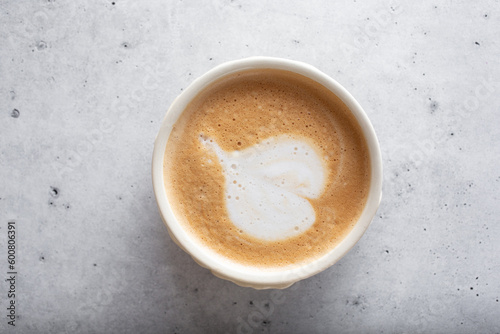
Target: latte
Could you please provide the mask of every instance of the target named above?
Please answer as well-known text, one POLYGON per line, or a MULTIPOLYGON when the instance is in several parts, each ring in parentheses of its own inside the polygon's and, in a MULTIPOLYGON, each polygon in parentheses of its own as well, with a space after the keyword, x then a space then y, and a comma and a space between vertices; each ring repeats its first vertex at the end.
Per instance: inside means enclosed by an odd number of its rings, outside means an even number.
POLYGON ((356 119, 344 103, 330 91, 309 78, 288 71, 265 69, 242 71, 225 76, 206 88, 194 98, 174 125, 166 146, 163 167, 166 194, 175 216, 193 238, 224 257, 247 266, 278 268, 305 263, 328 253, 346 236, 356 223, 365 205, 370 187, 370 161, 368 147, 362 131, 356 119))

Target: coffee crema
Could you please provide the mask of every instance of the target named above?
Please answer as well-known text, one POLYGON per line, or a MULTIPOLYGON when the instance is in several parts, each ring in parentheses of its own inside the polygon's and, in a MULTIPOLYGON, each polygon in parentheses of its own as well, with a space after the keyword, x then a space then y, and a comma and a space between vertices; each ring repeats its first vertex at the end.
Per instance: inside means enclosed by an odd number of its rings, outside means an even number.
POLYGON ((261 267, 282 267, 301 264, 324 255, 334 248, 350 231, 357 221, 366 203, 370 185, 370 162, 367 144, 360 127, 352 113, 339 98, 323 86, 308 78, 288 71, 264 69, 238 72, 221 78, 199 93, 186 108, 175 124, 166 146, 164 160, 164 177, 167 196, 176 218, 195 239, 219 254, 240 264, 261 267))

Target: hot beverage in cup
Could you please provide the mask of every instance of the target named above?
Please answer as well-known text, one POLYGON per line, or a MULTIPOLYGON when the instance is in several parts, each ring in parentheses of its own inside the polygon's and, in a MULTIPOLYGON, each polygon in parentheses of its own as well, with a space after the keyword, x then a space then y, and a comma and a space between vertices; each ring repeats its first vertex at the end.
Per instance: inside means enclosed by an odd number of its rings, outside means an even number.
MULTIPOLYGON (((203 84, 185 101, 175 117, 166 120, 169 132, 163 142, 161 180, 171 220, 175 218, 175 227, 189 243, 180 241, 173 231, 168 217, 164 217, 174 239, 199 262, 221 276, 242 285, 258 287, 279 287, 308 276, 332 264, 331 255, 356 227, 365 211, 373 188, 373 160, 380 158, 373 153, 366 136, 367 130, 353 111, 332 89, 302 73, 277 66, 254 66, 254 68, 243 67, 215 77, 203 84), (255 275, 257 282, 263 277, 262 285, 251 279, 255 275)), ((376 175, 381 172, 378 159, 376 175)), ((358 233, 358 239, 370 221, 358 233)), ((375 211, 380 197, 380 193, 376 199, 375 211)), ((380 182, 378 177, 375 181, 377 189, 380 182)), ((158 198, 157 183, 155 189, 158 198)))

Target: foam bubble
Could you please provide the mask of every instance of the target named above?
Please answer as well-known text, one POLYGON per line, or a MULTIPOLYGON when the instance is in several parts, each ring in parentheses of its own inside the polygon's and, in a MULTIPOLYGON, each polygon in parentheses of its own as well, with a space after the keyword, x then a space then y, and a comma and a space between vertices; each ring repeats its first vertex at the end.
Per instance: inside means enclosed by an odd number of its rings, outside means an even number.
POLYGON ((277 136, 245 149, 231 152, 227 152, 221 149, 217 143, 211 139, 200 137, 200 140, 207 149, 213 151, 217 156, 221 163, 226 181, 226 204, 230 219, 240 230, 253 236, 265 240, 274 241, 287 238, 307 230, 315 221, 315 212, 308 199, 318 198, 323 193, 326 174, 323 164, 316 150, 307 141, 285 136, 277 136))

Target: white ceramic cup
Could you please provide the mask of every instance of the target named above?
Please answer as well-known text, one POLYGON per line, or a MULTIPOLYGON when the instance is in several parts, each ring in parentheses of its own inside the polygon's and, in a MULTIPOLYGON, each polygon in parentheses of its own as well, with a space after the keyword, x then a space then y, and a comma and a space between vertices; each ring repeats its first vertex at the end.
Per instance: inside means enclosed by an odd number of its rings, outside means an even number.
POLYGON ((380 149, 375 132, 367 116, 359 104, 346 89, 334 80, 314 67, 305 63, 280 58, 262 57, 252 57, 224 63, 212 69, 194 81, 176 98, 168 110, 163 121, 155 142, 152 165, 152 176, 154 190, 160 213, 166 225, 171 238, 199 264, 208 269, 215 275, 221 278, 229 280, 241 286, 252 287, 257 289, 276 288, 285 288, 300 280, 307 278, 320 272, 331 266, 344 256, 360 239, 368 227, 381 201, 382 179, 382 166, 380 149), (367 141, 371 164, 371 182, 368 198, 363 211, 358 221, 350 232, 337 246, 324 256, 292 269, 261 269, 247 266, 229 261, 202 244, 184 230, 174 214, 169 202, 165 188, 163 165, 165 148, 174 124, 191 100, 206 87, 218 79, 229 74, 250 69, 279 69, 297 73, 314 80, 330 90, 342 100, 356 118, 362 130, 367 141))

